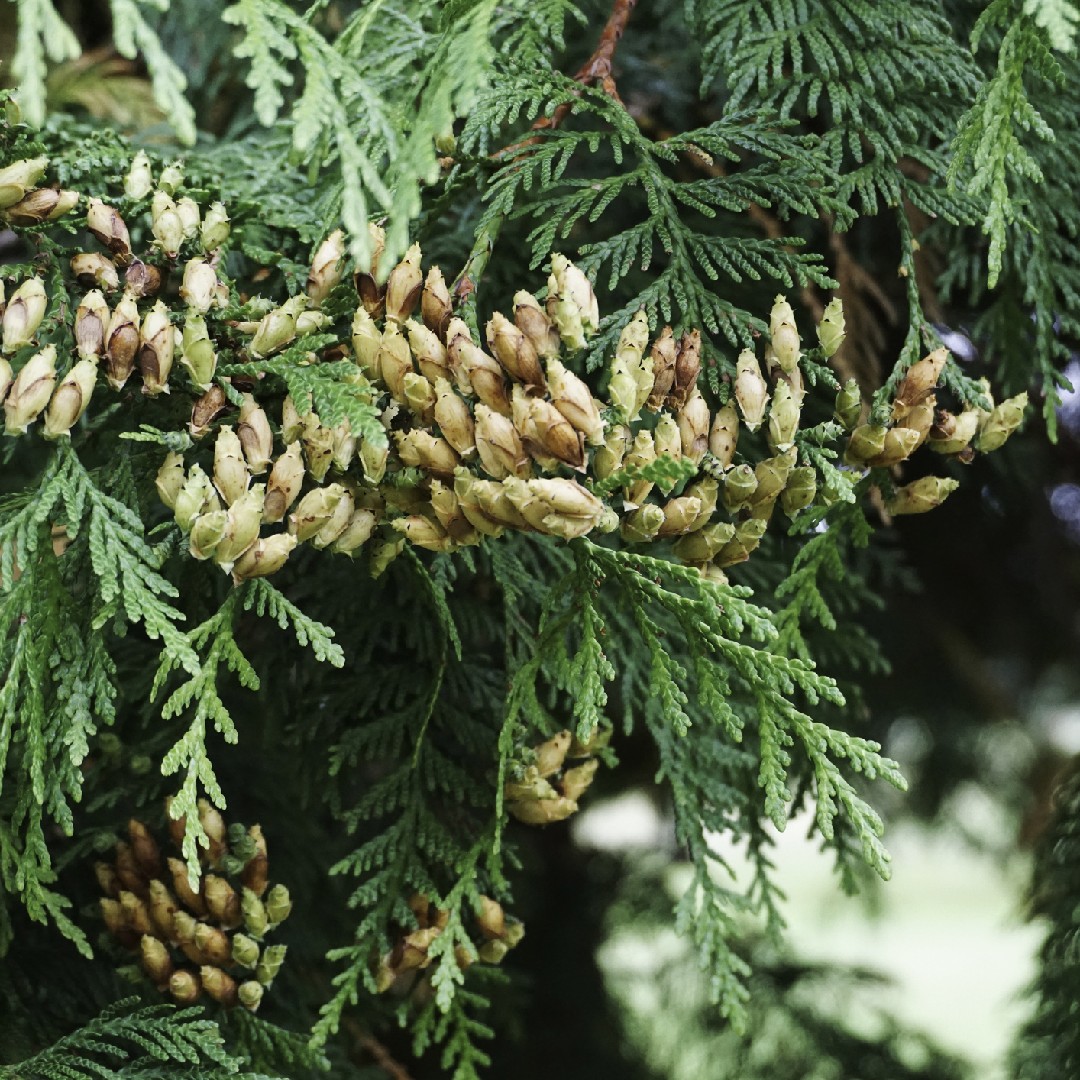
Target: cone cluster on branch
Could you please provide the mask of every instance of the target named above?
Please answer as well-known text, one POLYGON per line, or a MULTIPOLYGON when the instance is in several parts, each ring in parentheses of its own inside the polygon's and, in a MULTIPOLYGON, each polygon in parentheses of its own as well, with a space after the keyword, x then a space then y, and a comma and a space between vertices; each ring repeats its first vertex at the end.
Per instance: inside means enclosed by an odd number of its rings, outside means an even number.
MULTIPOLYGON (((600 327, 597 299, 587 276, 562 255, 553 255, 544 302, 525 290, 514 294, 512 313, 494 313, 479 336, 456 314, 440 268, 424 270, 418 244, 395 267, 380 266, 385 246, 381 227, 370 225, 371 264, 352 273, 358 299, 348 341, 304 352, 304 336, 334 328, 322 305, 347 275, 344 235, 337 229, 315 250, 304 291, 273 308, 252 301, 253 320, 227 323, 214 315, 230 298, 217 266, 230 226, 222 203, 203 209, 180 193, 183 171, 173 164, 155 180, 145 155, 138 155, 125 179, 126 195, 148 202, 156 265, 135 256, 127 221, 99 197, 88 200, 87 227, 103 248, 71 259, 71 273, 83 288, 70 347, 31 348, 49 305, 43 283, 34 277, 20 284, 4 309, 0 388, 7 432, 18 435, 43 414, 47 437, 67 436, 91 400, 100 366, 111 388, 122 389, 138 367, 147 400, 168 392, 177 382, 196 391, 188 431, 200 444, 187 460, 169 453, 157 477, 158 492, 186 534, 192 557, 213 561, 238 581, 275 572, 303 542, 351 555, 366 547, 372 572, 380 573, 407 543, 437 552, 477 544, 508 529, 567 539, 617 531, 625 544, 671 543, 672 555, 717 580, 756 548, 777 505, 789 516, 832 497, 800 445, 804 352, 793 309, 782 296, 773 305, 763 359, 747 348, 737 358, 728 402, 712 408, 699 388, 701 334, 662 327, 651 342, 647 315, 639 311, 621 328, 601 400, 575 370, 572 357, 600 327), (309 401, 270 401, 257 382, 236 406, 237 389, 217 374, 218 357, 257 362, 295 345, 298 365, 353 356, 355 392, 380 412, 385 439, 362 439, 345 424, 324 425, 309 401), (179 268, 182 250, 188 257, 170 293, 167 274, 179 268)), ((921 444, 966 461, 977 451, 995 450, 1023 420, 1025 394, 986 410, 937 410, 934 392, 947 356, 940 349, 911 367, 897 390, 888 423, 860 423, 861 398, 853 383, 838 393, 835 414, 850 434, 843 455, 852 469, 890 467, 905 461, 921 444)), ((951 480, 924 478, 887 496, 892 513, 921 512, 939 504, 954 486, 951 480)), ((0 171, 0 199, 22 200, 48 164, 42 159, 0 171)), ((835 354, 845 335, 842 307, 834 299, 817 328, 817 357, 835 354)))
POLYGON ((509 814, 525 824, 541 825, 564 820, 578 810, 578 801, 591 784, 600 763, 594 755, 610 742, 611 728, 597 730, 587 742, 580 741, 567 730, 563 730, 528 751, 504 786, 504 797, 509 814))
MULTIPOLYGON (((128 839, 117 844, 113 863, 96 862, 95 871, 103 896, 99 903, 106 928, 119 945, 137 954, 140 967, 158 989, 183 1006, 197 1001, 203 993, 225 1007, 241 1006, 255 1012, 282 965, 287 947, 265 943, 268 935, 289 916, 292 905, 286 886, 269 884, 266 841, 259 826, 226 825, 217 810, 205 800, 199 800, 199 819, 210 845, 200 854, 204 873, 193 888, 183 859, 165 855, 145 824, 133 818, 128 825, 128 839)), ((185 820, 169 818, 169 832, 178 850, 185 832, 185 820)))
MULTIPOLYGON (((379 958, 374 966, 375 985, 379 993, 390 991, 401 994, 416 992, 421 979, 427 979, 436 960, 432 947, 448 926, 450 920, 448 911, 439 909, 424 895, 415 893, 408 902, 416 922, 415 929, 402 929, 390 950, 379 958)), ((525 930, 522 922, 506 914, 501 904, 482 894, 471 927, 471 948, 463 944, 455 945, 453 957, 462 971, 477 963, 499 965, 507 953, 523 939, 525 930)))

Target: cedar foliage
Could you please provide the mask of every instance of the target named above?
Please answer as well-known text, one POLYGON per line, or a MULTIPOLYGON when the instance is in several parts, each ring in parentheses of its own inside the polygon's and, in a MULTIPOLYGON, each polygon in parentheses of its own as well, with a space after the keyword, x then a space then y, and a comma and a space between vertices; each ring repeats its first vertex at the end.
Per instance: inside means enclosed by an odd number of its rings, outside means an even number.
MULTIPOLYGON (((830 293, 843 300, 849 331, 832 371, 858 377, 875 422, 883 422, 906 373, 952 319, 968 319, 995 393, 1040 392, 1051 428, 1062 362, 1077 334, 1077 213, 1073 202, 1076 7, 1070 3, 808 0, 579 5, 567 0, 355 3, 240 0, 209 16, 200 3, 109 0, 113 45, 163 121, 155 131, 121 135, 82 93, 71 112, 50 111, 50 93, 84 48, 53 0, 18 0, 2 163, 47 155, 47 182, 113 203, 130 223, 135 251, 151 250, 147 198, 122 193, 135 149, 148 150, 154 175, 182 156, 182 196, 226 203, 233 224, 222 272, 233 286, 214 326, 227 343, 215 377, 235 407, 240 386, 262 386, 276 426, 284 392, 376 446, 386 435, 351 361, 301 362, 348 334, 316 333, 267 358, 244 354, 231 328, 302 291, 312 251, 338 225, 346 230, 350 271, 372 266, 371 219, 385 225, 382 278, 416 239, 447 274, 458 313, 476 334, 518 287, 539 291, 554 253, 565 252, 594 280, 604 319, 571 363, 599 395, 623 327, 643 308, 654 336, 664 324, 703 331, 702 390, 714 410, 730 398, 737 352, 761 339, 777 291, 797 304, 809 390, 801 451, 838 494, 786 526, 774 522, 753 560, 718 587, 658 549, 521 534, 447 554, 407 548, 384 571, 305 548, 274 578, 234 586, 211 564, 194 561, 153 487, 165 451, 186 452, 194 382, 177 370, 169 397, 98 394, 70 440, 46 442, 37 430, 0 444, 0 859, 3 1045, 13 1076, 156 1075, 197 1067, 232 1074, 369 1076, 395 1019, 430 1066, 462 1080, 485 1074, 515 964, 467 966, 476 911, 489 894, 513 912, 532 842, 505 812, 503 787, 544 739, 565 727, 584 739, 614 723, 599 783, 617 783, 620 742, 647 732, 693 882, 675 906, 729 1038, 762 1015, 739 932, 744 915, 762 915, 771 941, 783 934, 767 832, 806 804, 847 888, 856 887, 862 862, 888 877, 880 820, 852 773, 903 784, 896 767, 856 733, 843 705, 884 662, 863 627, 882 575, 870 492, 894 486, 887 472, 836 468, 835 375, 809 344, 830 293), (125 960, 102 935, 89 868, 132 814, 162 826, 164 795, 187 820, 184 856, 198 870, 200 797, 265 828, 278 875, 294 888, 291 955, 258 1017, 128 1004, 114 969, 125 960), (418 993, 379 995, 374 962, 418 922, 416 893, 446 915, 418 993), (729 885, 707 838, 713 831, 744 841, 758 871, 745 892, 729 885), (41 964, 65 940, 85 959, 41 964)), ((19 231, 1 272, 9 288, 36 274, 50 299, 38 340, 57 343, 65 371, 78 298, 67 260, 88 249, 84 200, 73 214, 19 231)), ((952 408, 985 406, 985 389, 952 360, 942 378, 952 408)), ((324 304, 339 329, 357 304, 347 275, 324 304)), ((1053 972, 1043 990, 1051 1004, 1069 991, 1053 972)), ((815 1017, 804 1017, 810 1048, 827 1038, 815 1017)))

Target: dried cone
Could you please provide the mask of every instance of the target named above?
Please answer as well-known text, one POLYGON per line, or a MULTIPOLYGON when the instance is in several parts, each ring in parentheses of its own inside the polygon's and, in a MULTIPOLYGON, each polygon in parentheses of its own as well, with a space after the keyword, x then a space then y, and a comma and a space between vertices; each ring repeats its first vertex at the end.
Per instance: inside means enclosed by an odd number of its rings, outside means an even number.
POLYGON ((96 384, 97 374, 97 358, 80 360, 56 386, 45 414, 44 431, 46 438, 53 439, 70 435, 71 428, 78 422, 88 405, 96 384))
POLYGON ((446 343, 447 330, 452 314, 451 298, 441 271, 438 267, 433 266, 429 271, 421 294, 421 311, 423 321, 427 328, 436 334, 441 342, 446 343))
POLYGON ((448 380, 440 378, 435 383, 434 387, 436 398, 434 409, 434 418, 444 438, 457 453, 464 457, 471 456, 475 451, 475 430, 472 414, 466 402, 457 394, 448 380))
POLYGON ((130 237, 127 227, 118 211, 107 205, 97 198, 90 198, 87 216, 87 226, 90 232, 115 255, 122 257, 131 257, 130 237))
POLYGON ((730 401, 715 414, 709 435, 709 450, 715 458, 722 469, 726 470, 731 467, 736 449, 739 429, 738 415, 734 403, 730 401))
POLYGON ((203 878, 203 891, 208 911, 225 929, 231 929, 241 924, 240 898, 228 881, 221 877, 208 874, 203 878))
POLYGON ((137 298, 153 296, 159 292, 162 284, 162 276, 160 271, 154 266, 137 259, 128 267, 125 273, 125 292, 137 298))
POLYGON ((105 342, 105 368, 109 385, 115 390, 121 390, 133 371, 140 343, 138 311, 134 298, 125 295, 118 303, 113 311, 106 333, 105 342))
POLYGON ((589 445, 600 446, 604 445, 605 427, 599 407, 585 382, 556 359, 549 359, 547 366, 548 383, 552 404, 576 430, 582 433, 589 445))
POLYGON ((523 290, 516 293, 513 298, 514 308, 514 324, 522 331, 532 344, 538 357, 550 360, 555 359, 560 355, 561 343, 558 329, 532 294, 523 290))
POLYGON ((4 353, 9 354, 34 341, 34 337, 44 317, 49 302, 43 284, 37 277, 26 280, 15 290, 3 311, 2 320, 2 348, 4 353))
POLYGON ((683 335, 679 344, 674 372, 674 385, 669 396, 668 406, 678 410, 696 391, 700 366, 701 336, 697 329, 683 335))
POLYGON ((935 388, 948 358, 948 349, 939 348, 911 366, 897 390, 893 408, 893 420, 901 420, 906 415, 909 409, 926 399, 935 388))
POLYGON ((164 302, 158 300, 144 318, 140 334, 139 364, 143 379, 143 393, 153 396, 169 392, 168 381, 173 362, 175 342, 175 329, 170 320, 168 308, 164 302))
POLYGON ((119 275, 114 263, 110 259, 99 253, 79 253, 71 258, 70 265, 78 283, 85 288, 97 288, 112 292, 119 288, 119 275))
POLYGON ((344 233, 339 229, 331 233, 322 243, 314 254, 306 285, 307 294, 313 306, 319 307, 332 290, 342 280, 344 265, 344 233))
POLYGON ((215 442, 213 482, 226 506, 230 506, 247 491, 250 483, 250 473, 244 457, 242 444, 239 437, 231 426, 225 425, 220 428, 215 442))
POLYGON ((96 359, 104 355, 106 329, 110 320, 110 313, 106 302, 101 292, 95 289, 85 295, 80 302, 76 311, 74 331, 77 352, 81 359, 96 359))
POLYGON ((572 738, 571 733, 567 730, 563 730, 535 748, 535 764, 540 776, 546 778, 558 772, 562 767, 570 747, 572 738))
POLYGON ((497 311, 486 325, 488 346, 496 358, 512 379, 529 387, 545 388, 546 383, 536 350, 530 338, 497 311))
POLYGON ((270 523, 281 521, 298 496, 302 487, 305 474, 300 441, 294 441, 288 445, 285 453, 277 459, 269 475, 263 509, 263 521, 270 523))
POLYGON ((14 224, 20 226, 30 226, 54 220, 69 212, 78 204, 79 196, 78 192, 49 188, 43 188, 29 192, 22 200, 6 209, 5 216, 14 224))
POLYGON ((149 878, 156 878, 160 876, 163 869, 159 847, 149 830, 144 823, 133 818, 128 821, 128 831, 132 852, 136 862, 144 874, 149 878))
POLYGON ((420 298, 423 284, 423 276, 420 268, 421 252, 418 243, 409 248, 403 259, 392 270, 387 280, 385 296, 385 312, 387 319, 402 323, 408 319, 420 298))

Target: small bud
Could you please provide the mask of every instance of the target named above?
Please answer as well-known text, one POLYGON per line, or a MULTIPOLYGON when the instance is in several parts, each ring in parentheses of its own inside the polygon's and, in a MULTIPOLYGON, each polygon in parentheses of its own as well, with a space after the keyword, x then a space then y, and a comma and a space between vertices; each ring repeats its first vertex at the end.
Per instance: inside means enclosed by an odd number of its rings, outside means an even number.
POLYGON ((230 220, 222 202, 213 202, 203 218, 200 235, 202 249, 208 254, 216 250, 228 239, 230 232, 230 220))
MULTIPOLYGON (((646 430, 641 430, 635 435, 633 443, 624 460, 623 468, 641 468, 656 460, 655 440, 652 433, 646 430)), ((625 489, 626 501, 634 506, 642 504, 654 487, 654 482, 647 480, 637 480, 625 489)))
POLYGON ((982 419, 974 442, 975 448, 982 452, 990 452, 1001 447, 1006 441, 1022 424, 1028 401, 1028 394, 1024 392, 1002 402, 994 408, 990 414, 982 419))
POLYGON ((18 203, 43 177, 49 162, 48 157, 18 160, 0 170, 0 209, 6 209, 18 203))
POLYGON ((9 354, 24 346, 32 343, 44 317, 48 302, 44 286, 38 278, 33 277, 28 279, 13 293, 4 310, 2 319, 3 339, 3 352, 9 354))
POLYGON ((592 470, 597 479, 603 480, 621 468, 625 457, 630 448, 631 442, 630 431, 625 425, 617 424, 606 429, 603 445, 596 450, 592 460, 592 470))
POLYGON ((289 443, 285 453, 275 462, 268 479, 266 496, 264 501, 263 520, 269 523, 281 521, 299 494, 302 486, 305 473, 299 440, 289 443))
POLYGON ((181 187, 184 181, 183 165, 182 161, 175 161, 164 167, 161 173, 158 186, 166 193, 171 196, 181 187))
POLYGON ((451 299, 441 271, 438 267, 433 266, 429 271, 421 294, 421 310, 423 322, 427 328, 437 335, 440 341, 445 342, 447 329, 452 313, 451 299))
POLYGON ((265 473, 271 460, 273 449, 273 433, 265 412, 251 394, 244 394, 237 429, 237 433, 250 474, 257 476, 265 473))
POLYGON ((253 969, 258 961, 260 951, 258 943, 252 938, 242 933, 237 933, 232 936, 231 949, 231 958, 235 963, 244 968, 253 969))
POLYGON ((725 507, 729 512, 733 512, 747 504, 755 495, 758 485, 758 480, 753 467, 748 464, 742 464, 731 469, 724 476, 721 496, 725 507))
POLYGON ((256 979, 264 986, 269 986, 279 972, 286 954, 287 947, 283 945, 271 945, 265 947, 256 968, 256 979))
POLYGON ((217 355, 210 337, 205 318, 200 314, 189 311, 186 317, 181 338, 181 362, 188 370, 193 380, 199 388, 205 390, 210 388, 217 366, 217 355))
POLYGON ((198 516, 212 512, 221 507, 210 479, 199 465, 195 464, 191 469, 183 485, 175 499, 174 510, 175 519, 183 531, 189 531, 198 516))
POLYGON ((178 969, 170 976, 168 987, 170 995, 177 1004, 184 1006, 194 1004, 200 995, 201 991, 201 986, 198 976, 193 972, 186 969, 178 969))
POLYGON ((264 992, 264 987, 258 982, 251 979, 240 984, 237 989, 237 997, 240 1004, 250 1012, 258 1011, 264 992))
POLYGON ((164 190, 156 190, 152 199, 151 222, 151 230, 158 244, 169 258, 176 258, 185 238, 185 230, 184 223, 171 197, 164 190))
POLYGON ((894 516, 923 513, 937 508, 960 484, 955 479, 932 476, 925 476, 896 490, 893 495, 885 503, 886 510, 894 516))
POLYGON ((250 482, 250 474, 244 458, 241 441, 231 426, 225 425, 220 428, 215 444, 214 459, 214 483, 226 506, 230 505, 248 490, 250 482))
POLYGON ((776 384, 770 410, 767 431, 768 444, 774 452, 784 452, 793 445, 795 435, 799 427, 800 409, 787 382, 780 378, 776 384))
MULTIPOLYGON (((558 329, 532 294, 523 290, 514 294, 514 323, 530 341, 538 357, 549 360, 556 359, 560 354, 561 343, 558 329)), ((548 372, 549 378, 551 373, 549 365, 548 372)))
POLYGON ((801 342, 797 329, 793 310, 783 295, 776 295, 770 315, 770 335, 772 350, 782 371, 789 373, 796 371, 801 353, 801 342))
POLYGON ((261 940, 269 928, 270 923, 265 904, 252 890, 245 888, 242 893, 241 910, 244 924, 248 932, 261 940))
POLYGON ((279 350, 294 340, 297 334, 297 316, 302 304, 306 303, 306 297, 296 297, 266 314, 261 320, 247 349, 253 357, 260 358, 267 356, 279 350))
POLYGON ((665 520, 664 510, 660 506, 648 503, 623 517, 620 527, 620 534, 627 543, 649 543, 656 537, 665 520))
POLYGON ((210 997, 224 1007, 233 1007, 237 1001, 237 984, 232 978, 218 967, 207 965, 202 965, 199 974, 203 988, 210 997))
POLYGON ((124 191, 128 197, 137 200, 145 199, 153 189, 153 180, 149 158, 145 151, 140 150, 135 156, 124 180, 124 191))
POLYGON ((547 368, 548 387, 553 405, 575 429, 583 434, 590 445, 600 446, 604 444, 605 425, 601 417, 599 407, 584 381, 564 366, 559 360, 553 358, 548 361, 547 368))
POLYGON ((737 361, 737 373, 735 383, 735 396, 747 427, 752 432, 757 430, 763 420, 769 397, 766 384, 756 357, 751 350, 742 350, 737 361))
POLYGON ((11 385, 4 402, 5 415, 5 429, 8 435, 17 435, 25 432, 31 423, 38 417, 48 404, 56 381, 56 348, 50 344, 31 357, 19 371, 11 385))
POLYGON ((11 223, 17 226, 27 227, 54 220, 71 211, 78 203, 80 197, 77 192, 52 188, 41 188, 30 192, 22 199, 5 210, 4 214, 11 223))
MULTIPOLYGON (((682 460, 683 455, 682 438, 677 421, 669 412, 665 411, 660 414, 653 432, 655 452, 658 458, 666 455, 676 461, 682 460)), ((660 489, 666 494, 672 489, 673 483, 659 483, 660 489)))
POLYGON ((387 280, 385 296, 385 311, 387 319, 402 323, 408 319, 420 298, 423 284, 423 277, 420 267, 421 253, 419 244, 414 244, 409 249, 403 259, 392 270, 387 280))
POLYGON ((292 904, 288 888, 282 884, 277 884, 270 889, 266 899, 266 909, 271 926, 275 926, 285 921, 291 912, 292 904))
POLYGON ((723 471, 731 467, 736 449, 739 427, 738 415, 733 401, 729 401, 715 414, 709 435, 709 450, 723 471))
POLYGON ((669 404, 677 410, 693 395, 697 388, 697 381, 701 366, 700 361, 701 340, 700 331, 694 330, 683 335, 679 344, 674 373, 674 385, 671 392, 669 404))
POLYGON ((505 371, 516 381, 527 386, 545 388, 545 379, 536 350, 531 341, 521 330, 497 311, 486 325, 488 346, 505 371))
POLYGON ((121 390, 133 370, 140 343, 139 322, 139 313, 134 299, 125 295, 114 308, 105 336, 105 367, 109 385, 115 390, 121 390))
POLYGON ((82 415, 90 401, 97 379, 97 359, 86 359, 78 361, 56 387, 46 411, 44 429, 45 437, 52 439, 70 435, 70 430, 82 415))
POLYGON ((571 348, 579 349, 585 347, 587 337, 596 332, 600 322, 596 297, 591 284, 585 274, 561 254, 552 255, 552 270, 548 280, 547 313, 557 327, 564 344, 571 348))
POLYGON ((126 258, 131 255, 130 237, 128 229, 122 217, 116 209, 107 205, 97 198, 90 198, 87 216, 87 227, 91 233, 115 255, 126 258))
POLYGON ((825 357, 830 358, 839 350, 845 338, 845 320, 841 300, 837 296, 826 306, 821 322, 817 328, 817 336, 825 357))
POLYGON ((815 469, 809 465, 791 469, 786 485, 780 496, 781 505, 785 513, 790 517, 813 502, 817 491, 817 477, 815 469))
POLYGON ((85 288, 97 288, 112 292, 119 287, 119 276, 116 267, 112 261, 100 253, 79 253, 71 258, 70 265, 77 282, 85 288))
POLYGON ((207 907, 211 916, 220 923, 223 928, 230 929, 240 925, 241 917, 239 896, 230 884, 223 878, 209 873, 203 880, 203 891, 207 907))
POLYGON ((682 535, 674 544, 672 550, 674 555, 682 561, 691 564, 701 564, 712 560, 735 536, 735 526, 729 523, 717 523, 682 535))
POLYGON ((140 334, 139 364, 143 380, 143 392, 151 396, 170 391, 167 384, 173 362, 175 343, 175 328, 170 320, 168 308, 164 302, 158 300, 144 318, 140 334))
POLYGON ((851 435, 843 460, 848 464, 861 465, 884 452, 886 434, 888 429, 881 425, 869 424, 864 424, 855 428, 851 435))
POLYGON ((858 423, 862 405, 862 400, 858 385, 854 378, 849 378, 838 392, 836 398, 834 415, 847 432, 852 432, 858 423))

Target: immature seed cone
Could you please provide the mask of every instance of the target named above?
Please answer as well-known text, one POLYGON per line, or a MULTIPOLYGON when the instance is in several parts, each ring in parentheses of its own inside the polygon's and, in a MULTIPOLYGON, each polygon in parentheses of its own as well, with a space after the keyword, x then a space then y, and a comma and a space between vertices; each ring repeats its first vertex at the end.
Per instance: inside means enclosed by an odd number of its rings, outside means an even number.
POLYGON ((948 350, 941 347, 911 366, 897 390, 893 408, 893 420, 902 420, 910 408, 918 404, 931 394, 937 384, 948 358, 948 350))
POLYGON ((97 362, 95 358, 79 360, 56 387, 45 414, 44 432, 46 437, 52 439, 70 435, 71 428, 76 424, 87 408, 95 386, 97 377, 97 362))
POLYGON ((486 325, 487 343, 493 354, 512 379, 529 386, 545 388, 545 379, 535 347, 523 331, 497 311, 486 325))
POLYGON ((230 232, 230 220, 221 201, 212 203, 203 219, 200 232, 200 240, 202 248, 207 254, 216 250, 228 239, 230 232))
POLYGON ((6 209, 4 213, 8 220, 19 226, 30 226, 54 220, 71 211, 78 203, 80 197, 78 192, 49 188, 30 191, 22 200, 6 209))
POLYGON ((42 322, 48 303, 47 296, 42 282, 37 278, 31 278, 26 281, 13 293, 4 310, 2 318, 3 341, 2 346, 4 354, 11 354, 19 348, 32 343, 35 335, 42 322))
POLYGON ((124 180, 124 191, 128 197, 137 200, 145 199, 153 189, 153 180, 150 162, 145 151, 140 150, 135 156, 124 180))
POLYGON ((314 254, 306 285, 307 294, 313 306, 319 307, 332 290, 342 279, 344 267, 344 232, 339 229, 331 233, 322 243, 314 254))
POLYGON ((894 516, 927 512, 942 504, 945 500, 960 484, 956 479, 931 476, 925 476, 896 490, 885 504, 887 511, 894 516))
POLYGON ((42 178, 50 160, 43 156, 38 158, 18 160, 0 170, 0 209, 6 209, 17 204, 42 178))
POLYGON ((251 394, 244 394, 240 412, 237 433, 249 471, 256 476, 264 474, 271 460, 273 449, 273 433, 265 412, 251 394))
POLYGON ((277 459, 269 475, 263 510, 263 520, 269 523, 281 521, 299 494, 302 487, 305 474, 300 442, 295 440, 287 445, 286 452, 277 459))
POLYGON ((226 879, 209 873, 203 880, 203 892, 209 914, 225 929, 232 929, 241 923, 240 897, 226 879))
POLYGON ((845 327, 845 320, 841 300, 837 296, 826 306, 821 323, 817 326, 817 336, 825 357, 830 358, 839 350, 846 336, 845 327))
POLYGON ((236 560, 232 567, 233 578, 237 582, 254 578, 268 576, 282 567, 297 544, 296 537, 287 533, 282 533, 258 539, 236 560))
POLYGON ((167 947, 159 939, 148 934, 144 934, 140 940, 141 963, 144 970, 155 984, 167 983, 173 972, 173 965, 167 947))
POLYGON ((144 318, 140 334, 139 364, 143 379, 143 393, 153 396, 169 392, 168 381, 173 362, 175 342, 175 328, 171 322, 168 308, 164 302, 158 300, 144 318))
MULTIPOLYGON (((531 342, 538 357, 549 360, 555 359, 560 355, 561 343, 558 329, 533 295, 523 290, 516 293, 513 298, 515 324, 531 342)), ((549 378, 551 373, 549 366, 548 372, 549 378)))
POLYGON ((552 404, 578 432, 582 433, 589 445, 600 446, 604 444, 605 426, 599 407, 585 382, 563 365, 559 360, 552 358, 547 363, 548 386, 552 404))
POLYGON ((226 506, 230 506, 247 491, 250 483, 250 473, 244 457, 241 440, 232 427, 224 424, 219 430, 215 444, 213 482, 226 506))
POLYGON ((682 455, 698 465, 707 451, 710 427, 710 416, 708 406, 700 392, 695 389, 689 398, 679 411, 677 419, 682 445, 682 455))
POLYGON ((423 321, 427 328, 436 334, 441 342, 445 343, 447 330, 452 314, 451 298, 441 271, 438 267, 433 266, 429 271, 421 294, 421 310, 423 321))
POLYGON ((697 388, 697 381, 701 365, 700 361, 701 341, 700 331, 694 330, 683 335, 679 344, 674 372, 674 385, 669 396, 668 406, 677 409, 681 408, 695 392, 697 388))
POLYGON ((797 370, 801 344, 795 321, 793 310, 783 295, 777 295, 770 316, 770 337, 773 352, 780 367, 786 374, 797 370))
POLYGON ((402 323, 408 319, 420 298, 423 284, 423 276, 420 268, 421 256, 420 245, 414 244, 409 249, 403 259, 392 270, 387 280, 385 296, 385 312, 387 319, 402 323))
POLYGON ((743 350, 738 357, 735 385, 735 396, 747 427, 751 432, 756 431, 764 418, 769 397, 766 384, 756 357, 750 350, 743 350))
POLYGON ((177 1004, 184 1006, 194 1004, 200 996, 202 987, 198 975, 185 968, 174 971, 169 980, 168 986, 169 994, 177 1004))
POLYGON ((185 223, 174 202, 168 193, 160 189, 152 196, 151 211, 151 230, 158 244, 170 259, 176 258, 185 238, 185 223))
POLYGON ((586 338, 597 331, 600 323, 597 300, 591 284, 585 274, 561 254, 552 255, 552 270, 548 280, 547 313, 557 327, 563 342, 567 347, 578 349, 585 347, 586 338))
POLYGON ((422 375, 433 384, 440 379, 448 379, 452 377, 446 349, 438 335, 426 326, 410 318, 406 325, 410 349, 422 375))
POLYGON ((199 975, 202 987, 213 1000, 226 1007, 233 1007, 237 1002, 237 985, 234 979, 217 967, 203 964, 200 968, 199 975))
POLYGON ((191 259, 185 264, 183 280, 180 290, 181 298, 192 312, 205 315, 214 304, 219 283, 216 270, 204 258, 196 257, 191 259))
POLYGON ((438 425, 443 436, 458 454, 464 457, 470 457, 475 451, 475 432, 472 414, 466 402, 456 393, 448 380, 440 377, 435 383, 435 393, 434 418, 438 425))
POLYGON ((1000 448, 1005 442, 1022 424, 1028 401, 1028 394, 1025 392, 999 403, 981 423, 974 447, 983 452, 989 452, 1000 448))
POLYGON ((715 414, 709 435, 709 450, 721 468, 725 470, 731 467, 736 449, 739 429, 739 421, 734 402, 730 401, 715 414))

